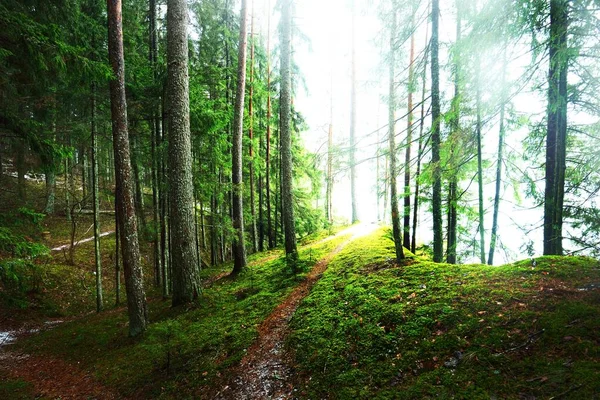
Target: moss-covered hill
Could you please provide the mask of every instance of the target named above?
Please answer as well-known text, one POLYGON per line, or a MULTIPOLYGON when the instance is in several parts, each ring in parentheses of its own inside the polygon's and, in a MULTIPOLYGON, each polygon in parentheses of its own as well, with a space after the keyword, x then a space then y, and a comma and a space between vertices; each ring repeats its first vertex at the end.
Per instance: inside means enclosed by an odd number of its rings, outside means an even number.
POLYGON ((435 264, 412 257, 406 266, 397 266, 389 260, 393 257, 393 244, 381 230, 374 235, 356 241, 339 254, 294 317, 289 344, 295 352, 299 376, 296 384, 302 398, 369 399, 411 399, 434 398, 477 399, 545 399, 552 398, 591 399, 600 397, 600 264, 597 260, 580 257, 538 257, 536 266, 529 260, 499 267, 435 264))

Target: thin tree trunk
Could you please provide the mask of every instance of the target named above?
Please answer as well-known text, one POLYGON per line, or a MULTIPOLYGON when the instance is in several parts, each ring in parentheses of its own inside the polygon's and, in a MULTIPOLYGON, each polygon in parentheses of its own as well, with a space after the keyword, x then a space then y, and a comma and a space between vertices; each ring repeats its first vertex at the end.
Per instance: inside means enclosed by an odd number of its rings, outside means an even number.
POLYGON ((245 94, 246 74, 247 27, 247 19, 248 13, 247 0, 242 0, 240 18, 240 30, 238 59, 237 88, 235 101, 232 154, 232 175, 233 207, 233 227, 235 231, 233 244, 234 262, 234 266, 232 274, 239 274, 246 266, 246 253, 244 233, 243 198, 243 148, 242 144, 243 132, 244 98, 245 94))
POLYGON ((427 68, 429 45, 429 40, 428 36, 429 30, 429 24, 427 24, 426 30, 425 47, 424 64, 421 77, 422 81, 421 96, 420 125, 417 160, 417 167, 415 177, 415 189, 413 211, 413 233, 411 239, 411 246, 410 248, 413 255, 416 251, 416 243, 418 220, 420 183, 419 181, 421 173, 421 168, 423 145, 423 137, 425 118, 425 107, 427 68))
MULTIPOLYGON (((269 11, 267 16, 268 20, 267 25, 267 112, 266 143, 265 166, 265 185, 266 203, 268 243, 268 247, 271 251, 275 246, 275 242, 272 217, 271 196, 271 182, 270 178, 271 172, 271 77, 270 32, 270 11, 269 11)), ((269 6, 266 10, 270 10, 270 8, 270 0, 268 3, 269 6)))
POLYGON ((46 200, 46 204, 44 209, 44 213, 49 215, 54 214, 55 202, 56 192, 55 188, 56 184, 56 173, 54 165, 47 165, 45 171, 46 200))
POLYGON ((285 245, 287 260, 293 271, 296 272, 298 255, 297 251, 296 242, 295 222, 294 217, 292 184, 293 174, 292 170, 293 166, 292 161, 292 135, 290 123, 291 111, 291 38, 292 16, 292 7, 291 0, 283 0, 281 11, 281 38, 280 42, 281 46, 281 80, 280 89, 281 129, 280 133, 281 147, 281 157, 282 189, 281 191, 285 238, 285 245))
POLYGON ((167 35, 169 122, 169 175, 169 204, 171 247, 170 255, 172 259, 171 268, 173 272, 172 279, 173 294, 172 299, 173 307, 195 300, 200 293, 200 284, 196 250, 194 244, 194 207, 193 200, 191 139, 189 113, 188 39, 187 35, 188 15, 186 0, 168 0, 167 21, 168 30, 167 35))
POLYGON ((497 239, 499 209, 500 203, 500 195, 502 178, 502 174, 504 158, 505 124, 506 95, 506 91, 505 87, 506 83, 506 76, 507 62, 506 53, 507 49, 505 44, 504 52, 501 82, 502 93, 500 101, 501 101, 499 117, 499 135, 497 159, 495 190, 493 216, 493 220, 491 234, 490 246, 487 264, 493 265, 497 239))
POLYGON ((14 141, 16 148, 16 158, 17 180, 18 199, 24 202, 26 199, 26 187, 25 176, 26 172, 25 159, 25 144, 24 140, 18 139, 14 141))
POLYGON ((396 258, 396 262, 400 264, 404 258, 398 203, 397 184, 397 176, 395 134, 395 109, 396 105, 395 94, 395 54, 396 50, 395 45, 397 25, 397 7, 394 0, 392 14, 393 12, 390 36, 390 50, 389 73, 389 117, 388 121, 389 133, 389 149, 390 171, 390 195, 391 215, 396 258))
POLYGON ((439 74, 439 17, 440 11, 439 4, 439 0, 432 0, 432 14, 431 12, 432 26, 431 59, 432 89, 432 125, 431 129, 432 153, 433 186, 432 195, 433 221, 433 262, 442 262, 443 256, 442 203, 441 190, 442 182, 440 160, 440 147, 441 143, 440 124, 441 120, 440 103, 439 74))
POLYGON ((326 181, 326 217, 329 224, 333 225, 333 210, 332 203, 333 181, 333 72, 330 78, 330 120, 328 134, 327 160, 326 181))
POLYGON ((356 112, 356 48, 355 30, 356 26, 355 21, 355 7, 354 0, 352 0, 352 15, 351 38, 351 101, 350 124, 350 134, 349 143, 350 149, 349 154, 351 194, 352 223, 356 223, 359 219, 358 215, 356 193, 356 183, 355 148, 356 112))
POLYGON ((71 192, 71 187, 70 182, 71 184, 70 161, 70 157, 66 156, 64 161, 65 175, 64 173, 65 201, 65 210, 66 220, 70 222, 71 220, 71 195, 70 190, 71 192))
MULTIPOLYGON (((155 282, 156 286, 160 287, 162 283, 162 254, 163 250, 161 245, 160 230, 160 190, 159 175, 158 146, 161 126, 160 125, 160 99, 154 108, 152 118, 153 118, 152 125, 151 151, 152 165, 151 164, 152 182, 153 216, 154 222, 153 236, 154 246, 154 260, 155 282)), ((154 84, 158 85, 158 74, 157 70, 158 52, 157 15, 156 0, 150 0, 149 7, 149 20, 150 24, 149 47, 149 57, 153 70, 154 84)))
POLYGON ((119 196, 118 190, 115 190, 115 304, 118 308, 121 302, 120 294, 121 290, 121 274, 120 245, 121 241, 120 232, 120 225, 118 208, 117 199, 119 196))
POLYGON ((248 136, 249 134, 249 179, 251 222, 251 228, 253 251, 255 254, 258 249, 258 237, 256 219, 256 209, 254 187, 254 165, 253 142, 253 137, 254 133, 253 126, 253 96, 254 74, 254 5, 254 1, 252 0, 251 27, 250 42, 251 40, 250 51, 250 70, 249 93, 248 107, 249 127, 248 136))
POLYGON ((146 222, 144 209, 143 188, 140 177, 139 158, 140 153, 139 150, 139 133, 131 134, 132 167, 134 181, 135 197, 135 204, 138 221, 138 226, 140 235, 144 235, 146 231, 146 222))
POLYGON ((95 254, 95 272, 96 294, 96 311, 101 312, 103 308, 102 270, 101 260, 100 243, 99 201, 98 186, 98 156, 96 124, 96 88, 94 83, 92 83, 91 92, 91 129, 92 151, 92 181, 93 203, 94 242, 95 254))
POLYGON ((456 38, 456 46, 453 59, 455 68, 454 77, 454 97, 452 103, 452 129, 450 138, 451 144, 450 148, 449 173, 450 177, 448 187, 448 205, 447 248, 447 263, 452 264, 456 264, 457 258, 457 228, 458 214, 457 210, 458 196, 458 172, 455 157, 456 149, 460 147, 460 106, 461 94, 460 89, 461 79, 461 55, 459 51, 462 34, 461 15, 461 9, 457 1, 456 38))
POLYGON ((116 200, 119 216, 121 243, 126 287, 129 318, 129 335, 135 336, 145 331, 148 322, 148 314, 143 284, 141 265, 134 204, 134 196, 132 184, 132 174, 130 162, 129 140, 127 128, 127 112, 124 76, 123 37, 122 25, 121 0, 107 0, 108 8, 108 35, 109 57, 114 76, 110 84, 112 124, 115 160, 116 182, 119 196, 116 200))
POLYGON ((476 61, 476 82, 477 86, 476 91, 476 125, 477 147, 478 182, 479 218, 480 250, 480 260, 483 265, 486 261, 485 254, 485 240, 484 217, 485 212, 484 208, 483 187, 483 177, 482 154, 482 132, 481 109, 480 73, 480 66, 479 61, 476 61))
MULTIPOLYGON (((414 62, 415 42, 414 31, 411 35, 411 39, 409 61, 408 101, 407 130, 407 138, 405 156, 404 181, 404 204, 403 239, 403 246, 408 249, 410 248, 410 214, 411 210, 410 187, 411 170, 410 166, 411 162, 412 135, 413 131, 413 96, 415 80, 414 77, 414 62)), ((414 30, 414 22, 417 5, 413 5, 411 20, 411 30, 414 30)))

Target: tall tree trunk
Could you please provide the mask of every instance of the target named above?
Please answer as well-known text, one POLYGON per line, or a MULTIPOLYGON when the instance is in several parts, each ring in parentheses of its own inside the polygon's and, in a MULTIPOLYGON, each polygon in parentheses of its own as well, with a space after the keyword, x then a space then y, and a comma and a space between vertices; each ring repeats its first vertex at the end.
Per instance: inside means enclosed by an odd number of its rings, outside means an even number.
POLYGON ((173 306, 193 301, 198 297, 200 290, 199 272, 197 266, 197 256, 195 247, 194 210, 193 197, 191 140, 189 112, 188 39, 187 35, 188 15, 186 0, 168 0, 167 21, 168 30, 167 35, 169 122, 169 205, 172 267, 173 306))
POLYGON ((567 120, 567 87, 568 57, 567 51, 568 11, 568 0, 550 0, 550 36, 549 47, 550 63, 548 81, 549 85, 548 92, 546 155, 546 163, 545 167, 546 177, 544 216, 544 255, 563 255, 562 240, 563 208, 564 202, 564 186, 566 162, 567 120))
POLYGON ((120 307, 121 300, 120 296, 121 288, 121 271, 120 242, 121 244, 120 229, 119 214, 117 200, 119 196, 118 190, 115 190, 115 305, 120 307))
POLYGON ((103 308, 102 270, 101 260, 100 243, 99 201, 98 170, 98 151, 96 125, 96 88, 94 83, 92 83, 91 92, 91 129, 92 151, 92 181, 93 203, 94 244, 95 254, 95 272, 96 294, 96 311, 101 312, 103 308))
POLYGON ((349 152, 350 158, 349 162, 350 166, 351 201, 352 217, 352 223, 356 223, 359 219, 358 215, 356 193, 356 183, 355 148, 356 112, 356 47, 355 30, 356 26, 355 21, 355 5, 354 0, 351 1, 352 12, 351 41, 351 101, 350 124, 350 135, 349 142, 350 150, 349 152))
POLYGON ((121 0, 107 0, 108 10, 108 35, 109 57, 114 76, 110 83, 112 123, 116 179, 116 184, 119 196, 116 200, 119 216, 121 243, 127 298, 129 318, 129 335, 135 336, 145 331, 148 322, 148 313, 143 284, 139 245, 137 233, 131 165, 130 161, 129 138, 127 127, 127 112, 124 76, 123 38, 122 23, 121 0))
POLYGON ((432 197, 433 225, 433 262, 442 262, 443 256, 442 205, 441 189, 442 183, 440 160, 440 148, 441 142, 440 125, 441 121, 440 104, 439 73, 439 17, 440 11, 439 4, 439 0, 432 0, 432 10, 431 14, 432 24, 431 57, 432 91, 431 97, 432 119, 431 135, 432 151, 433 189, 432 197))
MULTIPOLYGON (((268 243, 268 247, 271 251, 275 246, 275 241, 272 217, 271 196, 271 182, 270 178, 271 174, 271 65, 270 42, 270 20, 271 22, 270 11, 268 11, 267 32, 267 114, 265 164, 265 184, 267 223, 268 243)), ((268 3, 269 7, 266 9, 270 10, 270 0, 268 3)))
POLYGON ((98 139, 96 131, 96 85, 92 83, 91 109, 92 109, 92 165, 92 199, 94 210, 94 264, 96 268, 96 312, 101 312, 103 307, 102 278, 102 256, 100 253, 100 201, 98 197, 98 139))
POLYGON ((131 158, 134 182, 135 196, 135 204, 138 221, 139 234, 143 236, 146 231, 146 222, 144 209, 143 188, 140 175, 139 159, 140 154, 139 147, 139 133, 137 133, 130 135, 131 139, 131 143, 132 159, 131 158))
POLYGON ((507 57, 506 53, 507 49, 505 44, 501 77, 501 101, 499 117, 499 135, 496 172, 495 193, 494 199, 493 218, 490 245, 487 264, 493 265, 497 239, 499 209, 500 203, 500 196, 504 158, 505 126, 506 92, 505 86, 506 82, 507 57))
POLYGON ((330 78, 330 120, 328 134, 326 180, 326 217, 329 224, 333 225, 333 210, 332 203, 333 181, 333 71, 330 78))
MULTIPOLYGON (((420 121, 417 161, 417 167, 415 177, 415 187, 412 228, 413 232, 411 239, 411 246, 410 248, 412 253, 416 253, 416 241, 418 221, 419 201, 420 182, 419 181, 421 173, 421 167, 423 147, 423 137, 425 118, 425 108, 427 67, 429 47, 429 40, 428 36, 429 30, 429 24, 427 24, 426 31, 424 57, 424 63, 421 78, 422 79, 420 121)), ((428 12, 429 10, 429 4, 428 6, 428 12)))
POLYGON ((232 173, 233 195, 233 226, 235 231, 233 244, 234 262, 234 266, 232 274, 239 274, 246 266, 246 253, 244 233, 243 198, 243 148, 242 144, 243 132, 244 103, 246 76, 247 23, 248 10, 247 7, 247 0, 242 0, 240 18, 240 32, 238 52, 237 88, 235 101, 232 154, 232 173))
MULTIPOLYGON (((413 125, 414 116, 413 111, 413 97, 415 81, 414 76, 414 62, 415 42, 414 31, 411 35, 411 39, 409 61, 408 101, 407 130, 407 141, 405 155, 404 182, 404 206, 403 237, 403 246, 408 249, 410 248, 410 224, 411 202, 410 196, 411 160, 411 156, 413 125)), ((414 2, 411 19, 411 30, 414 30, 416 9, 416 4, 414 2)))
POLYGON ((256 219, 256 208, 254 186, 254 165, 253 142, 253 137, 254 133, 253 126, 254 123, 253 118, 253 97, 254 75, 254 5, 254 1, 252 0, 251 27, 250 42, 251 40, 250 61, 250 70, 249 93, 248 109, 249 125, 249 129, 248 133, 249 137, 249 179, 251 222, 251 228, 253 251, 255 254, 258 249, 258 237, 256 219))
MULTIPOLYGON (((160 231, 160 196, 158 148, 161 127, 160 122, 160 101, 158 101, 152 113, 151 152, 152 164, 151 162, 152 185, 153 212, 154 226, 153 232, 154 250, 154 260, 155 282, 156 286, 160 287, 162 283, 162 263, 161 255, 163 251, 161 244, 160 231)), ((149 34, 149 59, 151 63, 153 71, 154 84, 158 86, 158 73, 157 69, 158 53, 157 15, 156 0, 150 0, 149 5, 149 21, 150 25, 149 34)))
POLYGON ((485 239, 484 218, 485 214, 483 192, 483 178, 482 155, 482 132, 481 109, 480 71, 480 65, 478 59, 476 62, 476 82, 477 86, 476 91, 476 125, 477 147, 478 182, 479 218, 480 248, 480 260, 483 265, 486 261, 485 254, 485 239))
POLYGON ((66 220, 70 222, 71 220, 71 205, 72 201, 71 196, 71 185, 70 158, 71 157, 67 156, 64 161, 64 167, 65 171, 64 176, 65 198, 65 210, 66 220))
POLYGON ((460 91, 461 77, 461 55, 459 51, 462 33, 461 16, 461 11, 458 0, 456 6, 457 10, 456 29, 456 46, 453 57, 454 67, 454 97, 452 101, 452 111, 450 156, 449 169, 450 167, 448 189, 448 206, 447 263, 452 264, 456 264, 457 258, 457 228, 458 214, 457 210, 458 194, 458 172, 455 157, 456 148, 460 146, 460 107, 461 95, 460 91))
POLYGON ((389 131, 389 149, 390 171, 390 195, 391 215, 396 258, 396 262, 400 264, 404 258, 404 253, 402 243, 402 238, 399 213, 397 187, 397 169, 395 137, 395 110, 396 106, 395 93, 395 58, 396 48, 397 12, 396 3, 394 0, 393 5, 393 11, 392 22, 390 34, 390 49, 389 72, 389 115, 388 123, 389 131))
POLYGON ((283 0, 281 11, 281 38, 280 42, 281 46, 281 82, 280 87, 281 129, 280 133, 281 147, 281 160, 282 186, 281 191, 285 238, 285 245, 287 260, 291 266, 293 271, 296 272, 298 255, 296 244, 295 219, 294 221, 292 181, 293 177, 292 148, 292 133, 290 128, 291 106, 291 38, 292 16, 292 0, 283 0))

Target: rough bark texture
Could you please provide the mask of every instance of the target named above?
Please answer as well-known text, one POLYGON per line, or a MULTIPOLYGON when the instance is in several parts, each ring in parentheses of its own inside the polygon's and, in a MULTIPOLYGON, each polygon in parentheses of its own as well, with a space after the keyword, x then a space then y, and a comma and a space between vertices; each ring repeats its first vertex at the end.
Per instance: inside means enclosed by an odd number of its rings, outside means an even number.
POLYGON ((109 57, 114 76, 110 83, 112 125, 116 180, 116 185, 119 195, 116 200, 119 215, 121 246, 126 288, 129 319, 129 332, 132 337, 141 333, 146 329, 148 318, 146 299, 144 291, 135 211, 134 204, 133 180, 130 162, 129 139, 127 127, 127 112, 124 76, 123 38, 122 25, 121 0, 107 0, 108 10, 108 35, 109 57))
POLYGON ((237 87, 235 100, 232 151, 233 227, 235 231, 233 244, 234 262, 233 275, 241 272, 246 266, 246 253, 244 233, 243 196, 243 126, 244 104, 246 77, 247 21, 248 12, 247 5, 247 0, 242 0, 240 18, 240 32, 238 53, 237 87))
POLYGON ((432 10, 431 14, 432 24, 431 57, 432 92, 431 96, 432 122, 431 132, 432 152, 433 185, 432 196, 433 222, 433 258, 434 262, 442 262, 443 254, 442 209, 441 186, 440 149, 441 140, 440 129, 440 100, 439 77, 439 0, 432 0, 432 10))
POLYGON ((352 223, 356 223, 359 219, 358 215, 356 193, 356 183, 355 148, 356 112, 356 61, 355 18, 355 5, 353 0, 352 3, 352 14, 351 47, 351 105, 350 120, 349 155, 351 194, 352 223))
POLYGON ((547 120, 546 163, 545 167, 546 177, 544 217, 544 255, 559 255, 563 254, 562 238, 564 187, 566 160, 567 122, 567 82, 568 60, 567 50, 568 10, 568 0, 550 0, 550 32, 549 53, 550 57, 547 120))
POLYGON ((175 306, 195 300, 200 292, 199 272, 197 266, 197 256, 195 244, 194 205, 192 174, 191 138, 189 114, 188 39, 187 35, 188 15, 186 0, 169 0, 167 15, 167 38, 169 121, 169 171, 168 175, 169 185, 169 206, 171 245, 172 291, 172 304, 175 306))
POLYGON ((397 190, 397 167, 396 156, 395 133, 395 84, 394 80, 395 76, 395 45, 397 25, 396 15, 397 11, 394 3, 394 6, 390 36, 390 49, 389 72, 389 121, 389 149, 390 171, 390 195, 391 215, 396 258, 396 263, 401 263, 404 258, 400 221, 397 190))
POLYGON ((281 68, 281 84, 280 103, 281 115, 280 119, 281 123, 281 130, 280 134, 281 146, 281 193, 283 225, 285 236, 285 247, 288 260, 294 270, 298 256, 296 242, 295 225, 293 207, 292 178, 292 160, 290 119, 291 115, 291 72, 290 68, 291 60, 291 41, 292 7, 291 0, 283 0, 281 12, 281 60, 280 64, 281 68))
POLYGON ((95 118, 96 110, 95 85, 92 83, 91 108, 91 128, 92 150, 92 174, 93 212, 94 234, 95 264, 96 298, 96 312, 102 311, 103 307, 102 271, 100 245, 99 201, 98 172, 98 150, 97 141, 96 122, 95 118))

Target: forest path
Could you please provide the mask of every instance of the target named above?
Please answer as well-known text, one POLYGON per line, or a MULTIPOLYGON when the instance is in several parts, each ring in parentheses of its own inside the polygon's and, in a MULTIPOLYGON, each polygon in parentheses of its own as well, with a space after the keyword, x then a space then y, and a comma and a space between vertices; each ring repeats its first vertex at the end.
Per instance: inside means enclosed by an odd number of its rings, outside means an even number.
MULTIPOLYGON (((71 246, 71 244, 69 243, 51 249, 51 251, 60 251, 69 249, 71 246)), ((92 236, 85 239, 83 239, 76 241, 73 245, 74 246, 94 240, 94 236, 92 236)), ((104 232, 100 234, 100 237, 104 237, 112 234, 116 231, 112 230, 110 231, 104 232)))
POLYGON ((238 400, 255 399, 288 399, 293 397, 294 388, 289 382, 293 372, 293 358, 284 348, 284 343, 289 331, 289 323, 300 303, 310 292, 312 288, 321 277, 333 257, 351 242, 376 230, 380 226, 373 224, 358 224, 340 232, 326 241, 340 236, 351 235, 349 239, 344 242, 322 259, 318 261, 307 276, 263 322, 258 328, 258 337, 248 350, 244 357, 237 366, 233 367, 230 376, 232 377, 214 397, 216 399, 234 399, 238 400))
POLYGON ((41 330, 49 329, 63 322, 63 320, 50 320, 43 323, 30 323, 17 330, 0 332, 0 379, 8 378, 17 382, 25 382, 32 386, 32 398, 40 398, 71 400, 90 399, 109 400, 122 398, 118 393, 98 382, 92 373, 84 370, 77 365, 48 355, 34 355, 11 349, 11 345, 21 337, 37 333, 41 330))

